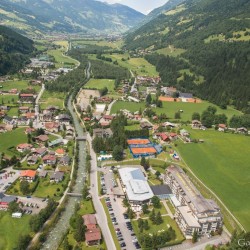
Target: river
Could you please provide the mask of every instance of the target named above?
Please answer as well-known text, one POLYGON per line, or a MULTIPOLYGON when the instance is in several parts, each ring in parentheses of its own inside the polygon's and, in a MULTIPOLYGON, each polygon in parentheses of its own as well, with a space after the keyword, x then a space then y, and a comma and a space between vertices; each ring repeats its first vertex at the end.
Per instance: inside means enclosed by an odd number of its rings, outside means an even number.
MULTIPOLYGON (((69 222, 71 217, 74 213, 74 209, 77 202, 79 202, 81 198, 71 197, 69 195, 65 209, 62 213, 58 221, 51 230, 48 235, 48 236, 41 249, 44 250, 56 250, 59 246, 61 238, 67 231, 69 227, 69 222)), ((85 175, 86 153, 86 142, 79 141, 79 163, 77 172, 77 176, 76 183, 72 191, 74 193, 81 193, 83 188, 83 184, 85 181, 85 175)), ((79 122, 75 112, 73 112, 72 100, 72 96, 70 96, 67 106, 73 118, 73 122, 78 136, 83 136, 84 134, 83 130, 79 122)))

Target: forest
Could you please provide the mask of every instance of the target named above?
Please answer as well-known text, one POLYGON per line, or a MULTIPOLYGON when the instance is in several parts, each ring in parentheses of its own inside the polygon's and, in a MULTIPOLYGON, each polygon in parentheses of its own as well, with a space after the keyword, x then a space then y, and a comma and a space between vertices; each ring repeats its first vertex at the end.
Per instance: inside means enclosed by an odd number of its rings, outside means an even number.
POLYGON ((29 59, 32 54, 35 50, 33 46, 33 41, 17 33, 10 29, 0 25, 0 76, 3 75, 15 73, 26 65, 29 61, 29 59))
POLYGON ((210 101, 225 109, 228 105, 232 105, 245 113, 250 113, 250 90, 249 86, 250 72, 250 41, 249 37, 250 21, 247 17, 250 11, 250 2, 246 0, 232 1, 220 0, 222 1, 208 0, 202 0, 195 4, 195 0, 188 0, 182 6, 182 10, 173 15, 161 15, 143 26, 136 31, 127 35, 125 48, 132 50, 152 48, 154 53, 146 56, 147 60, 156 66, 165 85, 176 86, 182 91, 193 92, 196 96, 210 101), (174 48, 180 48, 184 51, 176 56, 172 56, 170 51, 168 56, 160 55, 157 50, 161 48, 168 48, 170 45, 174 48), (189 70, 191 74, 184 73, 182 79, 180 79, 180 70, 189 70), (205 78, 197 84, 197 76, 202 76, 205 78))

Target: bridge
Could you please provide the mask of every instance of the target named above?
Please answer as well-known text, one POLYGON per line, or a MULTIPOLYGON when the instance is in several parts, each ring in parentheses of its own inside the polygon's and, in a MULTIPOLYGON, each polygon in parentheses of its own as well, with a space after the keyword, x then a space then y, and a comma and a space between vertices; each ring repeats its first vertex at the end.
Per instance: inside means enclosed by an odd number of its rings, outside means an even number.
POLYGON ((82 197, 82 194, 78 193, 67 193, 68 196, 75 197, 82 197))

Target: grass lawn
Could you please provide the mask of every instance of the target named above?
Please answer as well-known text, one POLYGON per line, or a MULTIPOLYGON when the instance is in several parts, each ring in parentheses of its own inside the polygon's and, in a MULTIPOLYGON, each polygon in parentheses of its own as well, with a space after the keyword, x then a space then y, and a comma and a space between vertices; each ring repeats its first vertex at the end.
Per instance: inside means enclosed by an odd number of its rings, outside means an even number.
POLYGON ((84 87, 85 88, 94 88, 99 90, 105 88, 103 87, 107 87, 110 94, 111 93, 117 93, 114 90, 114 85, 115 81, 111 79, 90 79, 86 84, 84 87))
MULTIPOLYGON (((170 119, 174 119, 175 113, 179 111, 179 110, 183 110, 183 113, 181 113, 181 120, 184 121, 191 121, 192 119, 192 114, 195 112, 199 112, 200 114, 205 110, 206 110, 208 106, 215 106, 217 109, 217 114, 221 114, 223 113, 228 116, 229 120, 233 115, 240 115, 241 113, 242 112, 236 110, 231 107, 229 107, 225 110, 223 110, 217 106, 205 101, 202 101, 202 103, 195 103, 173 102, 163 102, 163 107, 161 108, 153 108, 154 111, 159 115, 163 113, 167 115, 170 119)), ((139 111, 140 107, 142 110, 142 112, 145 108, 145 103, 143 102, 139 103, 129 102, 118 101, 112 106, 111 113, 115 113, 121 109, 126 109, 132 112, 139 111)))
POLYGON ((116 235, 113 224, 112 223, 111 217, 110 217, 108 209, 105 203, 104 197, 103 199, 102 197, 101 202, 104 208, 108 222, 108 225, 113 239, 117 250, 120 249, 121 249, 121 248, 116 235))
POLYGON ((40 178, 40 181, 34 193, 33 192, 33 196, 38 197, 44 198, 47 197, 53 198, 56 200, 60 200, 61 196, 62 198, 63 193, 67 186, 70 178, 69 174, 66 174, 64 177, 63 181, 58 183, 50 182, 49 176, 48 174, 46 178, 40 178), (56 191, 59 187, 60 191, 56 191))
POLYGON ((135 124, 131 125, 125 126, 125 130, 130 131, 136 130, 140 130, 141 128, 140 129, 140 124, 135 124))
MULTIPOLYGON (((19 179, 13 183, 7 190, 7 194, 13 195, 11 194, 16 195, 25 196, 20 190, 20 183, 21 183, 19 179)), ((37 179, 33 182, 30 182, 29 184, 29 188, 30 190, 34 188, 36 185, 38 180, 37 179)), ((29 195, 33 193, 28 193, 29 195)))
POLYGON ((21 234, 29 234, 30 232, 29 221, 31 217, 32 216, 26 215, 25 215, 21 218, 12 218, 10 214, 7 212, 0 211, 0 249, 11 250, 17 247, 18 239, 21 234))
POLYGON ((130 58, 128 61, 129 55, 127 52, 126 54, 122 54, 104 55, 111 58, 112 58, 113 61, 117 60, 118 64, 123 67, 127 68, 135 73, 136 73, 139 75, 153 76, 157 76, 159 75, 157 71, 156 72, 156 67, 143 58, 130 58))
POLYGON ((175 214, 175 209, 171 202, 168 200, 166 200, 166 203, 173 215, 175 214))
MULTIPOLYGON (((162 203, 160 208, 154 208, 156 215, 159 211, 161 214, 161 215, 165 215, 168 214, 168 213, 164 205, 162 203)), ((143 218, 146 218, 150 216, 150 212, 147 214, 143 214, 139 217, 143 218)), ((149 206, 149 211, 152 211, 153 210, 153 206, 149 206)))
POLYGON ((156 51, 157 53, 162 54, 167 56, 171 56, 176 57, 180 55, 185 52, 185 50, 180 48, 175 48, 174 46, 170 45, 168 47, 157 50, 156 51))
POLYGON ((65 108, 64 107, 64 100, 66 96, 66 93, 50 92, 46 90, 45 90, 43 94, 41 99, 40 100, 40 105, 41 109, 44 109, 51 105, 56 106, 57 106, 61 109, 65 108))
POLYGON ((217 106, 205 101, 202 101, 202 103, 194 103, 174 102, 163 102, 163 108, 157 108, 155 109, 157 114, 159 114, 163 113, 167 114, 170 119, 174 119, 174 114, 180 110, 183 110, 183 113, 181 113, 181 120, 184 121, 191 121, 192 119, 192 114, 195 112, 199 112, 200 114, 205 110, 206 110, 208 106, 215 106, 217 109, 217 114, 221 114, 223 113, 228 116, 229 120, 235 113, 235 115, 239 115, 242 113, 230 107, 229 106, 227 110, 223 110, 217 106))
POLYGON ((27 143, 27 136, 24 132, 25 128, 18 128, 12 131, 0 134, 0 152, 3 153, 4 153, 9 156, 13 156, 14 155, 13 151, 8 150, 13 147, 15 148, 18 144, 25 143, 27 143))
POLYGON ((18 96, 16 95, 0 95, 0 105, 7 105, 16 103, 18 99, 18 96))
POLYGON ((91 214, 95 213, 95 211, 92 200, 91 199, 89 200, 85 200, 81 202, 80 206, 80 210, 78 212, 79 215, 91 214))
POLYGON ((158 180, 154 174, 150 174, 149 176, 148 174, 148 181, 149 185, 161 185, 161 181, 159 179, 158 180))
POLYGON ((63 55, 63 54, 66 50, 66 48, 64 46, 60 49, 52 50, 48 50, 48 52, 47 53, 55 58, 55 64, 56 68, 67 67, 74 67, 76 65, 77 61, 69 57, 63 55))
POLYGON ((29 85, 29 81, 27 80, 13 80, 9 81, 5 81, 7 82, 0 83, 0 86, 3 86, 3 88, 0 88, 0 90, 7 91, 11 90, 12 89, 18 89, 19 91, 22 90, 29 88, 35 89, 38 93, 41 88, 40 86, 35 86, 29 85))
POLYGON ((122 109, 126 109, 132 112, 135 112, 140 110, 140 107, 143 111, 145 108, 145 103, 141 102, 143 103, 127 102, 121 101, 117 101, 113 106, 112 104, 111 113, 111 114, 115 114, 118 111, 122 109))
POLYGON ((9 111, 7 112, 8 116, 12 116, 10 117, 14 116, 18 116, 18 107, 11 107, 9 111))
MULTIPOLYGON (((145 233, 152 234, 157 233, 161 231, 166 230, 171 226, 175 231, 176 235, 176 237, 175 241, 184 240, 184 238, 182 234, 175 221, 168 216, 163 216, 162 219, 163 219, 163 223, 159 225, 156 225, 152 224, 152 221, 148 219, 149 229, 150 230, 144 230, 145 233)), ((138 224, 137 220, 132 220, 132 222, 133 228, 137 236, 140 235, 138 224)), ((173 240, 172 242, 174 242, 173 240)))
POLYGON ((250 159, 250 137, 220 132, 212 130, 204 131, 189 129, 192 138, 198 138, 206 140, 201 144, 179 144, 177 148, 181 156, 192 170, 199 178, 203 182, 216 193, 229 209, 247 230, 250 230, 250 219, 249 215, 250 207, 250 175, 249 171, 250 159))

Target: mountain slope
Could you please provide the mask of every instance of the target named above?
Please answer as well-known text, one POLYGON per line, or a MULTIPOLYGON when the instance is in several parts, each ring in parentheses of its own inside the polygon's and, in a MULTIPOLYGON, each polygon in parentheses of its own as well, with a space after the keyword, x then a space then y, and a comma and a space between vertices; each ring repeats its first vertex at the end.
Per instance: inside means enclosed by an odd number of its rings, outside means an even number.
POLYGON ((0 64, 0 75, 3 75, 16 72, 20 69, 29 61, 29 57, 32 53, 34 49, 33 44, 33 42, 27 38, 22 36, 8 28, 1 26, 0 27, 0 59, 1 57, 0 64))
POLYGON ((138 49, 149 49, 158 53, 158 55, 147 56, 147 59, 157 65, 163 79, 166 84, 175 85, 184 91, 191 91, 200 97, 207 99, 225 108, 226 105, 233 104, 237 108, 246 112, 250 112, 249 104, 250 98, 250 48, 249 44, 250 38, 250 21, 249 17, 250 9, 250 0, 187 0, 175 8, 159 16, 130 34, 126 38, 126 47, 131 50, 138 49), (164 56, 176 57, 169 60, 164 56))
POLYGON ((93 0, 76 0, 72 1, 68 0, 1 0, 0 5, 0 20, 5 25, 11 26, 17 29, 32 33, 33 32, 44 32, 49 31, 74 33, 75 32, 85 32, 89 31, 100 32, 111 32, 109 31, 120 33, 125 31, 132 27, 141 20, 144 16, 143 14, 123 5, 117 4, 113 4, 113 5, 93 0))

